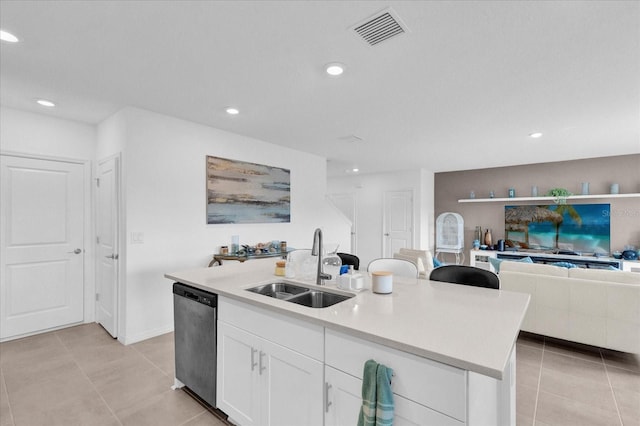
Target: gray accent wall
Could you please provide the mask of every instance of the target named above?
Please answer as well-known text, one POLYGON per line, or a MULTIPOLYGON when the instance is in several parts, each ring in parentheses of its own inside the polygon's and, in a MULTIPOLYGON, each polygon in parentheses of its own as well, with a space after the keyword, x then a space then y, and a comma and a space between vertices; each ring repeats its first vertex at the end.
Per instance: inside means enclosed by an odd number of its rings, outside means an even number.
POLYGON ((611 207, 611 251, 623 249, 626 244, 640 247, 640 198, 606 198, 612 183, 619 183, 621 193, 640 193, 640 154, 629 155, 505 167, 436 173, 434 180, 434 201, 435 217, 444 212, 455 212, 463 215, 465 234, 465 264, 470 263, 468 258, 476 225, 491 229, 494 242, 504 237, 504 206, 515 204, 540 204, 540 202, 526 202, 517 200, 502 202, 470 203, 459 203, 458 199, 470 198, 470 192, 474 190, 476 198, 489 198, 489 191, 494 190, 496 198, 507 197, 509 188, 515 188, 516 197, 531 197, 531 187, 535 185, 538 189, 538 195, 543 196, 549 189, 559 187, 564 188, 577 195, 581 193, 581 182, 589 182, 590 194, 606 194, 603 198, 570 201, 574 203, 609 203, 611 207))

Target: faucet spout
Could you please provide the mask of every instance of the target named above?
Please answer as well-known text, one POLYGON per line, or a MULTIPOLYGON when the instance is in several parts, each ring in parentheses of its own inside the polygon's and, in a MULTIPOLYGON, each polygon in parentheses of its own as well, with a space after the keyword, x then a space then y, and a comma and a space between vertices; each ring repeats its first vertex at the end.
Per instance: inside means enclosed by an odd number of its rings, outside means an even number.
POLYGON ((315 256, 316 254, 318 257, 316 284, 319 285, 324 285, 324 280, 328 280, 331 279, 331 275, 324 273, 322 268, 323 242, 322 231, 319 227, 314 231, 314 235, 311 254, 315 256))

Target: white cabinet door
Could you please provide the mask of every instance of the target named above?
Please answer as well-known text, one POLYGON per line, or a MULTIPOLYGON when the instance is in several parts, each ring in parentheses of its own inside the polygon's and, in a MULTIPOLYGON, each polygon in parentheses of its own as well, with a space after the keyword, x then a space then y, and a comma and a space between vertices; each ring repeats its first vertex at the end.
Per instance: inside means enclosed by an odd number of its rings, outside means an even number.
MULTIPOLYGON (((352 426, 357 424, 361 403, 361 396, 362 380, 328 366, 325 366, 325 374, 327 393, 325 426, 352 426)), ((395 394, 394 395, 394 417, 393 422, 394 426, 462 426, 463 423, 453 418, 437 412, 424 406, 395 394)))
POLYGON ((326 393, 326 398, 325 405, 326 409, 325 426, 357 425, 359 413, 362 401, 361 396, 362 381, 350 375, 328 366, 325 367, 326 393))
POLYGON ((322 426, 323 422, 323 363, 271 342, 263 340, 259 357, 259 365, 262 384, 261 391, 263 399, 262 403, 264 420, 261 424, 272 426, 291 425, 322 426))
POLYGON ((323 363, 245 331, 222 321, 218 321, 218 338, 217 407, 228 415, 233 422, 242 426, 263 425, 270 425, 274 426, 289 425, 321 426, 323 422, 323 363))
POLYGON ((258 361, 259 353, 257 337, 222 321, 218 321, 218 335, 217 358, 218 365, 217 378, 217 406, 229 416, 236 423, 247 426, 262 424, 259 419, 260 413, 260 377, 258 373, 258 361))

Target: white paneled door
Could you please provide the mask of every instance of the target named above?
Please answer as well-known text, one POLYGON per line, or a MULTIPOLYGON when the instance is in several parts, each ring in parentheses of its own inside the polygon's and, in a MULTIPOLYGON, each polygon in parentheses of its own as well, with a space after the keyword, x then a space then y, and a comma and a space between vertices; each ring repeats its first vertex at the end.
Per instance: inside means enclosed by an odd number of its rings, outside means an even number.
POLYGON ((0 339, 6 339, 83 321, 84 281, 84 253, 83 240, 84 218, 84 165, 79 163, 4 155, 0 157, 1 178, 0 213, 1 218, 0 247, 2 251, 0 258, 0 339))
POLYGON ((119 218, 118 214, 119 208, 118 200, 119 188, 119 159, 115 157, 99 162, 97 170, 96 211, 96 237, 97 244, 96 257, 96 321, 104 327, 113 337, 117 337, 118 320, 118 230, 119 218))
POLYGON ((400 248, 413 248, 413 193, 409 190, 404 191, 389 191, 384 193, 383 244, 383 257, 393 257, 393 254, 398 252, 400 248))

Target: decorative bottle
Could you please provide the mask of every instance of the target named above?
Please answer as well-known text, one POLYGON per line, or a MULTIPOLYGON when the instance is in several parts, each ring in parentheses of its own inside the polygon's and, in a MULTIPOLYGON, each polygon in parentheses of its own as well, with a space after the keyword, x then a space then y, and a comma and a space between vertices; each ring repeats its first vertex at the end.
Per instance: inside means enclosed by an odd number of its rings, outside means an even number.
POLYGON ((483 239, 483 236, 481 227, 479 226, 477 226, 475 227, 474 240, 478 240, 479 244, 483 239))
POLYGON ((488 227, 485 233, 484 240, 485 245, 490 246, 492 246, 492 236, 491 231, 488 227))

